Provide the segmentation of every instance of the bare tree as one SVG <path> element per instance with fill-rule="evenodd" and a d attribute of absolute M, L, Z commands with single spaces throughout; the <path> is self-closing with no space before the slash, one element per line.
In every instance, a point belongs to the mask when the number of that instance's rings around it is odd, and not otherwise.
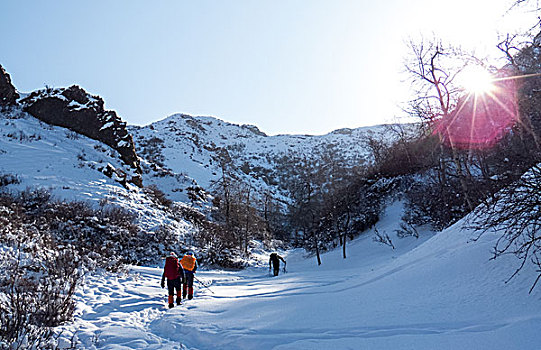
<path fill-rule="evenodd" d="M 340 243 L 342 247 L 342 255 L 345 260 L 347 256 L 346 251 L 347 239 L 351 229 L 352 217 L 354 214 L 354 210 L 358 201 L 358 189 L 353 185 L 343 186 L 336 190 L 338 199 L 336 204 L 333 208 L 335 212 L 336 221 L 335 225 L 338 233 L 339 233 Z"/>
<path fill-rule="evenodd" d="M 318 265 L 321 265 L 320 246 L 321 245 L 319 224 L 324 216 L 320 210 L 321 198 L 316 190 L 321 189 L 321 178 L 318 177 L 316 164 L 308 157 L 305 155 L 296 159 L 296 171 L 294 184 L 290 187 L 290 192 L 293 198 L 293 202 L 289 207 L 290 222 L 294 229 L 298 238 L 302 240 L 302 246 L 311 251 L 315 251 Z M 299 238 L 299 231 L 303 234 Z"/>
<path fill-rule="evenodd" d="M 519 7 L 530 6 L 530 9 L 534 11 L 540 11 L 541 9 L 541 4 L 539 0 L 515 0 L 511 6 L 510 9 L 511 10 L 516 7 Z"/>
<path fill-rule="evenodd" d="M 464 92 L 456 83 L 456 77 L 470 64 L 474 63 L 479 64 L 480 60 L 456 47 L 444 44 L 441 40 L 434 39 L 430 41 L 422 40 L 418 43 L 410 40 L 409 44 L 411 55 L 404 65 L 409 76 L 415 98 L 410 101 L 410 112 L 431 126 L 443 120 L 448 120 L 452 117 L 452 113 L 458 108 L 460 100 Z M 451 157 L 461 186 L 464 199 L 470 211 L 474 208 L 473 202 L 470 198 L 464 168 L 467 167 L 467 163 L 455 147 L 450 137 L 450 145 Z M 444 148 L 443 137 L 440 132 L 440 155 L 438 169 L 438 176 L 443 199 L 447 197 L 445 193 L 448 183 L 449 166 L 447 162 L 446 152 Z"/>

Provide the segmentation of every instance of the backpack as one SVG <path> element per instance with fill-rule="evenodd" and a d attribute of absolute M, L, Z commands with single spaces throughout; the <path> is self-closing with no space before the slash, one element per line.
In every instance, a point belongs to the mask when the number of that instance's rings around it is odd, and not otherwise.
<path fill-rule="evenodd" d="M 173 280 L 179 277 L 179 263 L 177 258 L 170 256 L 166 258 L 166 260 L 164 270 L 164 274 L 167 279 L 172 280 Z"/>
<path fill-rule="evenodd" d="M 189 255 L 185 255 L 181 260 L 181 264 L 184 270 L 193 271 L 195 267 L 196 258 L 193 258 L 195 257 Z"/>

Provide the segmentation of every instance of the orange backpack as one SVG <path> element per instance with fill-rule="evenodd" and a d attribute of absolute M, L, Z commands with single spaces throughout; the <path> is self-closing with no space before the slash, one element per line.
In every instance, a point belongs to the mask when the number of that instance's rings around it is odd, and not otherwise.
<path fill-rule="evenodd" d="M 180 262 L 180 263 L 184 269 L 192 272 L 195 266 L 196 258 L 192 256 L 186 255 L 184 255 Z"/>

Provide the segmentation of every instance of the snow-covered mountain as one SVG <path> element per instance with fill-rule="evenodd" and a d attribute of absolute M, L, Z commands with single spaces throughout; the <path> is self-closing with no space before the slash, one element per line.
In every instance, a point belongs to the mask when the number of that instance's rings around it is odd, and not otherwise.
<path fill-rule="evenodd" d="M 197 189 L 212 192 L 212 185 L 227 172 L 230 177 L 251 187 L 260 195 L 267 193 L 284 203 L 290 199 L 291 183 L 298 168 L 316 169 L 333 166 L 352 173 L 371 162 L 368 145 L 368 138 L 390 141 L 398 135 L 391 125 L 337 130 L 325 135 L 286 135 L 268 136 L 253 125 L 238 125 L 210 117 L 194 117 L 183 114 L 177 114 L 146 126 L 127 126 L 113 111 L 105 110 L 103 100 L 98 96 L 93 96 L 77 86 L 55 89 L 47 88 L 27 94 L 18 93 L 11 83 L 9 75 L 2 70 L 1 90 L 5 92 L 4 111 L 1 117 L 6 120 L 2 128 L 5 160 L 1 165 L 0 172 L 22 175 L 20 188 L 26 186 L 51 187 L 55 195 L 70 199 L 91 199 L 97 201 L 104 198 L 103 186 L 81 185 L 103 181 L 121 185 L 123 191 L 134 185 L 139 187 L 155 185 L 173 200 L 189 203 L 188 189 Z M 26 159 L 33 165 L 36 158 L 64 165 L 51 169 L 49 176 L 40 175 L 30 176 L 32 172 L 45 170 L 19 165 L 16 159 Z M 91 169 L 100 178 L 82 182 L 72 178 L 85 179 L 89 176 L 64 170 L 67 168 Z M 76 153 L 74 157 L 55 158 L 60 154 L 54 147 L 63 148 L 65 152 Z M 33 143 L 34 147 L 16 147 L 14 143 Z M 105 159 L 104 154 L 115 159 Z M 70 191 L 74 186 L 78 191 Z"/>
<path fill-rule="evenodd" d="M 97 206 L 104 203 L 119 205 L 137 214 L 142 230 L 154 230 L 164 224 L 174 224 L 178 226 L 178 222 L 169 219 L 163 211 L 159 211 L 142 189 L 127 181 L 125 177 L 133 171 L 121 158 L 120 154 L 105 144 L 64 128 L 47 124 L 18 109 L 14 109 L 0 113 L 0 174 L 14 175 L 18 179 L 7 187 L 11 190 L 24 190 L 28 188 L 42 188 L 47 190 L 58 199 L 67 200 L 87 201 Z M 180 233 L 185 228 L 178 227 Z"/>
<path fill-rule="evenodd" d="M 341 161 L 345 167 L 359 167 L 369 161 L 370 154 L 366 147 L 366 137 L 383 137 L 388 130 L 386 126 L 379 126 L 354 129 L 342 129 L 323 136 L 297 135 L 267 136 L 253 126 L 231 124 L 212 117 L 194 117 L 178 114 L 144 127 L 132 126 L 128 127 L 134 138 L 136 150 L 141 158 L 144 175 L 143 185 L 155 184 L 175 201 L 189 202 L 185 189 L 191 186 L 200 186 L 207 190 L 222 176 L 222 162 L 226 158 L 235 176 L 263 192 L 268 190 L 287 199 L 287 182 L 289 168 L 308 161 L 324 166 L 323 157 L 332 155 L 334 161 Z M 68 199 L 98 201 L 107 198 L 129 197 L 139 192 L 133 184 L 125 180 L 134 172 L 114 149 L 103 143 L 67 129 L 45 123 L 20 110 L 2 112 L 2 122 L 0 126 L 0 173 L 13 174 L 20 178 L 20 183 L 12 188 L 40 187 L 48 188 L 58 197 Z"/>
<path fill-rule="evenodd" d="M 268 136 L 253 125 L 237 125 L 211 117 L 195 117 L 183 114 L 177 114 L 144 127 L 130 126 L 129 130 L 133 137 L 138 154 L 144 159 L 143 166 L 147 168 L 144 178 L 145 183 L 154 183 L 178 200 L 187 201 L 182 186 L 197 185 L 207 190 L 222 176 L 223 167 L 227 166 L 234 176 L 262 192 L 269 191 L 276 196 L 287 198 L 287 187 L 288 177 L 292 167 L 301 166 L 311 163 L 315 166 L 326 166 L 330 161 L 339 163 L 346 168 L 361 167 L 371 160 L 366 141 L 368 137 L 391 140 L 393 135 L 388 126 L 383 125 L 353 129 L 340 129 L 322 136 L 302 135 L 284 135 Z"/>
<path fill-rule="evenodd" d="M 366 137 L 383 137 L 389 129 L 385 126 L 338 130 L 323 136 L 295 135 L 266 136 L 254 126 L 237 125 L 209 117 L 194 117 L 178 114 L 144 127 L 129 126 L 143 169 L 143 186 L 156 185 L 174 201 L 189 202 L 185 189 L 194 186 L 200 186 L 207 190 L 222 174 L 222 161 L 227 158 L 231 170 L 238 179 L 250 184 L 261 193 L 268 191 L 284 200 L 288 200 L 287 184 L 290 168 L 309 161 L 322 166 L 326 156 L 333 155 L 333 161 L 339 161 L 346 167 L 358 167 L 370 160 L 366 145 Z M 44 188 L 60 199 L 90 201 L 97 206 L 101 203 L 117 204 L 137 213 L 143 229 L 154 230 L 164 224 L 174 224 L 178 227 L 178 222 L 169 219 L 163 211 L 157 210 L 143 189 L 126 180 L 131 177 L 134 171 L 112 147 L 68 129 L 43 122 L 18 108 L 11 108 L 1 113 L 0 134 L 0 174 L 16 175 L 18 181 L 7 186 L 12 190 L 23 190 L 27 188 Z M 182 224 L 179 233 L 187 228 Z"/>
<path fill-rule="evenodd" d="M 282 205 L 291 201 L 291 190 L 295 180 L 299 178 L 299 169 L 306 169 L 307 173 L 327 168 L 339 168 L 342 173 L 354 174 L 371 162 L 367 139 L 390 141 L 398 135 L 392 126 L 379 126 L 351 129 L 341 129 L 322 136 L 300 135 L 286 135 L 268 136 L 253 125 L 237 125 L 211 117 L 196 117 L 178 114 L 146 126 L 128 126 L 115 113 L 104 108 L 104 101 L 75 85 L 68 88 L 48 88 L 25 94 L 16 91 L 8 74 L 2 69 L 0 88 L 4 95 L 0 113 L 0 174 L 14 175 L 18 180 L 7 184 L 7 189 L 46 188 L 58 199 L 90 201 L 96 206 L 105 203 L 121 206 L 137 214 L 142 229 L 152 231 L 164 225 L 172 225 L 181 236 L 188 228 L 184 222 L 173 219 L 163 210 L 156 209 L 156 203 L 148 194 L 149 186 L 162 192 L 172 200 L 183 203 L 192 203 L 191 191 L 197 190 L 204 202 L 215 189 L 213 185 L 226 173 L 234 182 L 249 186 L 256 200 L 268 195 Z M 323 181 L 337 180 L 334 173 L 326 173 Z"/>

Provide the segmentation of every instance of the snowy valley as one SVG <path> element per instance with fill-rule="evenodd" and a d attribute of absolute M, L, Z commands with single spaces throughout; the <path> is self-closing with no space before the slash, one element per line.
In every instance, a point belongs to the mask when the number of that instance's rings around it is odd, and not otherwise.
<path fill-rule="evenodd" d="M 255 126 L 233 124 L 214 118 L 176 114 L 146 126 L 126 125 L 114 112 L 105 110 L 103 101 L 78 87 L 41 90 L 31 94 L 18 94 L 2 68 L 5 90 L 0 112 L 0 286 L 0 321 L 10 325 L 19 311 L 29 320 L 47 307 L 31 299 L 70 275 L 74 281 L 44 303 L 61 300 L 70 317 L 55 316 L 40 323 L 27 322 L 13 333 L 0 333 L 0 348 L 167 349 L 204 350 L 225 349 L 539 349 L 541 319 L 540 288 L 531 288 L 539 274 L 533 255 L 494 254 L 495 247 L 506 242 L 501 232 L 485 231 L 477 219 L 487 217 L 489 212 L 474 209 L 486 205 L 488 192 L 496 203 L 508 184 L 519 179 L 531 164 L 524 161 L 516 170 L 502 169 L 502 163 L 520 164 L 505 151 L 436 155 L 436 137 L 421 130 L 417 124 L 390 125 L 338 130 L 325 135 L 266 135 Z M 165 256 L 172 250 L 180 254 L 193 249 L 202 265 L 196 275 L 195 298 L 168 310 L 166 289 L 160 288 Z M 286 270 L 271 278 L 268 258 L 276 250 L 287 260 Z M 435 180 L 451 173 L 445 187 Z M 67 267 L 64 275 L 55 275 L 55 266 Z M 469 173 L 468 183 L 459 171 L 463 165 Z M 22 298 L 24 306 L 13 302 L 12 294 Z M 92 120 L 92 128 L 79 120 Z M 55 118 L 43 121 L 52 112 Z"/>
<path fill-rule="evenodd" d="M 486 235 L 474 242 L 475 233 L 461 228 L 462 221 L 441 232 L 424 231 L 419 238 L 396 240 L 396 250 L 373 242 L 373 232 L 369 232 L 350 244 L 348 259 L 344 260 L 338 250 L 323 255 L 323 264 L 318 266 L 300 250 L 289 251 L 284 255 L 287 261 L 287 272 L 272 278 L 267 268 L 267 255 L 262 255 L 258 265 L 239 272 L 215 270 L 205 270 L 197 274 L 196 298 L 166 312 L 164 306 L 164 291 L 157 285 L 163 269 L 159 267 L 133 267 L 129 275 L 118 277 L 95 277 L 76 295 L 81 307 L 70 330 L 78 330 L 79 339 L 90 349 L 324 349 L 331 347 L 340 349 L 538 349 L 538 330 L 541 324 L 538 290 L 529 295 L 525 287 L 536 273 L 528 268 L 509 283 L 505 283 L 517 263 L 510 256 L 491 261 L 491 250 L 497 235 Z M 391 233 L 395 228 L 402 209 L 400 203 L 394 203 L 388 209 L 377 229 Z"/>

